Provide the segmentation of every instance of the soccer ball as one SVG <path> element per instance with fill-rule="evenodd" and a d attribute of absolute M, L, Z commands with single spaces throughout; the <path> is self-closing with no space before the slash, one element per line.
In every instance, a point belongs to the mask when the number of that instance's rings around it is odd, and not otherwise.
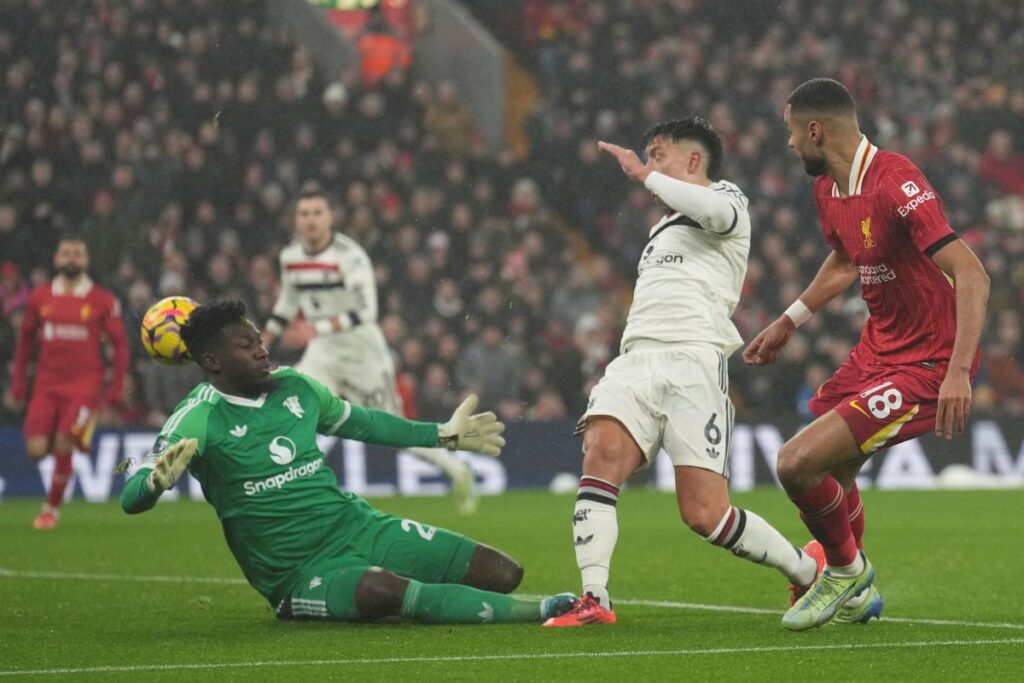
<path fill-rule="evenodd" d="M 162 299 L 151 306 L 144 315 L 141 327 L 141 338 L 143 346 L 149 355 L 160 362 L 173 365 L 186 364 L 192 360 L 181 337 L 181 327 L 198 304 L 188 297 L 174 296 Z"/>

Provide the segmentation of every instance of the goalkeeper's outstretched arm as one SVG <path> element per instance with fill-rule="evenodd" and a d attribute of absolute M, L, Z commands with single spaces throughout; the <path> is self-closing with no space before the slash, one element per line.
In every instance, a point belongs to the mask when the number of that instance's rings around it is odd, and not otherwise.
<path fill-rule="evenodd" d="M 296 372 L 315 392 L 320 402 L 318 433 L 377 444 L 401 448 L 419 447 L 428 448 L 439 447 L 451 450 L 466 450 L 497 457 L 506 442 L 501 435 L 505 427 L 492 412 L 474 413 L 478 402 L 476 394 L 468 396 L 445 423 L 412 421 L 378 410 L 362 407 L 334 396 L 323 384 L 306 374 Z"/>

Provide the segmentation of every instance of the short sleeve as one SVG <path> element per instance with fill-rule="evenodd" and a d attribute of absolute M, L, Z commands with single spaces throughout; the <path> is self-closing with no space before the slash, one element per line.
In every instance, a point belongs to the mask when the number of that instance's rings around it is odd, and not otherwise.
<path fill-rule="evenodd" d="M 887 179 L 886 199 L 896 221 L 905 227 L 918 250 L 930 256 L 937 250 L 956 237 L 946 218 L 941 198 L 917 167 L 909 163 L 893 170 Z"/>
<path fill-rule="evenodd" d="M 317 399 L 319 410 L 317 426 L 317 433 L 329 435 L 336 435 L 352 415 L 352 405 L 347 401 L 336 396 L 322 383 L 310 376 L 295 370 L 288 370 L 295 376 L 305 382 L 312 390 Z"/>
<path fill-rule="evenodd" d="M 831 223 L 826 216 L 822 202 L 821 203 L 819 193 L 815 191 L 814 196 L 814 200 L 818 218 L 819 226 L 825 240 L 832 250 L 838 252 L 845 253 L 845 249 Z"/>

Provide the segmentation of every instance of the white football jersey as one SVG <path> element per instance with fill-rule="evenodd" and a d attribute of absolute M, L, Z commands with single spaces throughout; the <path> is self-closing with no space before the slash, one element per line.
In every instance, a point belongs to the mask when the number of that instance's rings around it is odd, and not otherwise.
<path fill-rule="evenodd" d="M 280 252 L 281 290 L 273 311 L 273 318 L 285 326 L 301 311 L 306 320 L 312 322 L 349 315 L 351 326 L 376 325 L 378 313 L 377 291 L 374 271 L 369 256 L 357 242 L 343 234 L 335 234 L 328 247 L 316 254 L 308 254 L 299 240 L 290 244 Z"/>
<path fill-rule="evenodd" d="M 747 209 L 748 199 L 736 185 L 727 181 L 716 181 L 707 188 L 727 201 L 732 210 L 732 221 L 714 228 L 708 220 L 701 221 L 681 212 L 671 212 L 651 228 L 649 240 L 640 259 L 634 294 L 622 340 L 622 352 L 637 340 L 651 340 L 662 343 L 701 342 L 716 344 L 728 356 L 742 344 L 742 338 L 730 318 L 738 302 L 745 275 L 750 245 L 751 224 Z"/>

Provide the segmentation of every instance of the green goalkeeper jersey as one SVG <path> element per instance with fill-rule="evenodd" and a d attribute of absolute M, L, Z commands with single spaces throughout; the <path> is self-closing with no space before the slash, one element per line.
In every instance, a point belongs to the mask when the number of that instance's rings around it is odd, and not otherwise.
<path fill-rule="evenodd" d="M 158 496 L 149 491 L 146 481 L 159 453 L 180 439 L 195 438 L 199 445 L 188 469 L 201 485 L 205 497 L 217 511 L 229 546 L 250 584 L 274 603 L 287 588 L 291 574 L 334 534 L 343 534 L 359 521 L 363 506 L 351 505 L 356 496 L 339 491 L 337 479 L 316 442 L 317 433 L 398 447 L 435 446 L 438 442 L 437 423 L 412 422 L 378 411 L 357 406 L 332 395 L 326 387 L 310 377 L 287 367 L 272 372 L 272 383 L 266 392 L 254 400 L 225 394 L 207 383 L 199 384 L 177 408 L 164 425 L 150 454 L 142 463 L 137 473 L 127 481 L 120 500 L 127 513 L 141 512 L 154 506 Z"/>

